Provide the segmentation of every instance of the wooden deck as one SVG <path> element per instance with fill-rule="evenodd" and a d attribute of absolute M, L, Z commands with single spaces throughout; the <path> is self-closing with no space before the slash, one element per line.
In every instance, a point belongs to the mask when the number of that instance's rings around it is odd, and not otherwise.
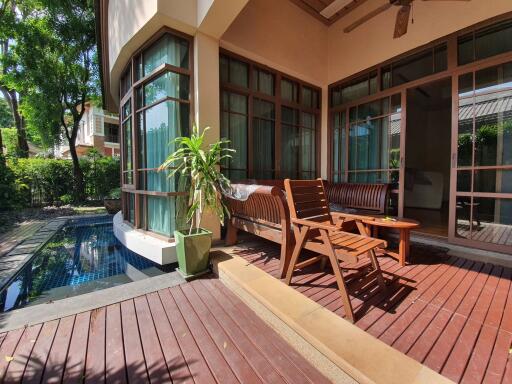
<path fill-rule="evenodd" d="M 440 248 L 413 245 L 411 252 L 411 264 L 401 268 L 395 260 L 383 256 L 379 258 L 389 284 L 386 292 L 379 291 L 375 281 L 367 281 L 360 275 L 368 263 L 366 257 L 359 265 L 346 265 L 345 273 L 348 277 L 348 286 L 357 320 L 356 325 L 379 339 L 456 382 L 469 383 L 512 383 L 512 269 L 445 255 Z M 340 316 L 345 317 L 344 309 L 331 270 L 321 271 L 318 264 L 297 272 L 292 281 L 292 286 L 298 291 Z M 247 239 L 243 250 L 235 253 L 273 276 L 277 276 L 278 268 L 279 247 L 272 243 L 252 237 Z"/>
<path fill-rule="evenodd" d="M 323 376 L 215 278 L 205 278 L 190 283 L 152 293 L 106 307 L 0 334 L 0 381 L 8 383 L 62 382 L 69 383 L 85 382 L 96 383 L 104 382 L 163 383 L 169 382 L 186 383 L 328 383 Z"/>

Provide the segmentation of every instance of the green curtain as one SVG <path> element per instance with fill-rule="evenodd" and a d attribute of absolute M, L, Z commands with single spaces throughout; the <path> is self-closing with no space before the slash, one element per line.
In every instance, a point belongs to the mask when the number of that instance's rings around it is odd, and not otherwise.
<path fill-rule="evenodd" d="M 254 112 L 253 125 L 253 148 L 254 154 L 253 158 L 254 178 L 261 179 L 274 179 L 275 145 L 275 109 L 274 104 L 263 100 L 255 99 L 253 107 Z"/>

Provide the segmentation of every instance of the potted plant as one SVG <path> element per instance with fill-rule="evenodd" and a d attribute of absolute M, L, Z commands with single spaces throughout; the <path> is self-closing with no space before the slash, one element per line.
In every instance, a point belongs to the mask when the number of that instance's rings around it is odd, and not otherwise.
<path fill-rule="evenodd" d="M 104 198 L 103 203 L 104 201 L 104 206 L 109 214 L 114 214 L 121 210 L 121 192 L 120 188 L 115 188 L 110 191 L 108 197 Z"/>
<path fill-rule="evenodd" d="M 229 141 L 221 140 L 206 147 L 205 142 L 205 134 L 210 128 L 206 127 L 201 134 L 198 127 L 194 125 L 191 137 L 179 137 L 172 141 L 177 148 L 158 169 L 170 169 L 169 178 L 179 174 L 180 180 L 186 179 L 189 184 L 189 193 L 186 216 L 186 222 L 190 224 L 188 229 L 175 231 L 176 250 L 179 267 L 178 271 L 187 279 L 200 275 L 208 271 L 209 261 L 209 255 L 212 239 L 212 232 L 201 227 L 201 221 L 204 213 L 208 211 L 214 214 L 223 226 L 225 214 L 228 212 L 222 200 L 222 192 L 230 188 L 230 182 L 220 171 L 219 167 L 221 160 L 231 157 L 230 153 L 235 151 L 226 147 Z"/>

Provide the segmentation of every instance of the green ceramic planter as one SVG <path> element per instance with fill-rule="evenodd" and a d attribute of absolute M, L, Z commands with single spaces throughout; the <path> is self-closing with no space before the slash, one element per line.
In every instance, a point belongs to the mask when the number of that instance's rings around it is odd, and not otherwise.
<path fill-rule="evenodd" d="M 176 250 L 179 267 L 178 272 L 182 274 L 185 279 L 190 279 L 205 273 L 208 272 L 209 256 L 212 240 L 212 232 L 201 228 L 198 233 L 187 234 L 189 232 L 175 231 L 174 233 L 176 244 Z"/>

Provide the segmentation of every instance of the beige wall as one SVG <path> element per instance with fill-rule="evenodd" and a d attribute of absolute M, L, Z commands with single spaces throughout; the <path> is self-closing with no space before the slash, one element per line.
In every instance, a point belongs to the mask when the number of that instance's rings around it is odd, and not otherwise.
<path fill-rule="evenodd" d="M 408 33 L 399 39 L 393 39 L 393 34 L 397 8 L 393 7 L 348 34 L 343 32 L 344 28 L 370 11 L 387 2 L 389 0 L 370 0 L 358 8 L 346 18 L 340 20 L 331 26 L 328 31 L 328 82 L 332 83 L 405 52 L 464 28 L 497 15 L 512 11 L 512 0 L 473 0 L 469 2 L 445 1 L 433 2 L 415 1 L 413 10 L 414 16 L 414 24 L 409 24 Z"/>
<path fill-rule="evenodd" d="M 221 46 L 232 51 L 283 72 L 319 86 L 326 84 L 327 78 L 327 26 L 315 19 L 287 0 L 251 0 L 221 38 Z"/>

